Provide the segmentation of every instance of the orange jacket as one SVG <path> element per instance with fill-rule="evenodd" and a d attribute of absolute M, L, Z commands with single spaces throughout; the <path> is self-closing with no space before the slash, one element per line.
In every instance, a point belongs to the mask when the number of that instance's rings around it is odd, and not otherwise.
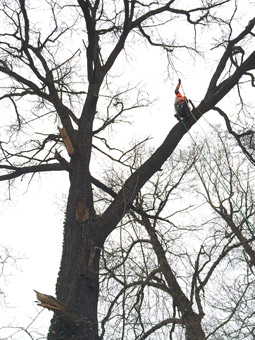
<path fill-rule="evenodd" d="M 177 101 L 182 102 L 180 101 L 185 101 L 185 99 L 179 91 L 179 89 L 181 84 L 180 81 L 177 85 L 176 90 L 175 88 L 176 100 Z"/>

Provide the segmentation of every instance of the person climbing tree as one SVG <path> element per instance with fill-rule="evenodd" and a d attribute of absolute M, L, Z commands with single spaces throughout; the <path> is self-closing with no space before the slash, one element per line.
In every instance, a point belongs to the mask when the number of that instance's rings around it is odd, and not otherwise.
<path fill-rule="evenodd" d="M 181 80 L 180 78 L 176 87 L 175 92 L 176 97 L 175 100 L 175 105 L 174 103 L 176 114 L 174 115 L 179 121 L 184 118 L 188 118 L 191 115 L 189 107 L 187 98 L 180 93 L 179 89 L 181 85 Z"/>

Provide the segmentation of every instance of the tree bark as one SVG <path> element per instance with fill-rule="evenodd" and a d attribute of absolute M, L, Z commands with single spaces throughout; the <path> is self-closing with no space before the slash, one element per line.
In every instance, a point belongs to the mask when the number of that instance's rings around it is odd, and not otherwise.
<path fill-rule="evenodd" d="M 63 314 L 55 311 L 51 324 L 48 336 L 48 340 L 64 340 L 75 339 L 98 340 L 97 306 L 99 291 L 99 268 L 100 248 L 93 232 L 95 216 L 91 180 L 91 176 L 89 170 L 92 142 L 92 131 L 93 117 L 98 98 L 91 92 L 87 97 L 78 131 L 72 141 L 74 148 L 74 153 L 71 159 L 69 170 L 70 178 L 70 185 L 64 225 L 64 237 L 61 264 L 56 287 L 56 297 L 67 307 L 67 313 Z M 86 120 L 86 124 L 81 123 Z"/>
<path fill-rule="evenodd" d="M 64 226 L 64 233 L 63 250 L 60 269 L 56 287 L 56 292 L 57 298 L 67 307 L 67 313 L 55 313 L 51 323 L 48 338 L 49 340 L 86 339 L 94 340 L 98 339 L 97 318 L 97 308 L 99 289 L 99 265 L 100 249 L 96 248 L 96 244 L 93 238 L 93 211 L 91 207 L 91 199 L 89 202 L 84 185 L 84 178 L 80 175 L 71 185 L 69 195 Z M 85 182 L 90 183 L 88 179 Z"/>

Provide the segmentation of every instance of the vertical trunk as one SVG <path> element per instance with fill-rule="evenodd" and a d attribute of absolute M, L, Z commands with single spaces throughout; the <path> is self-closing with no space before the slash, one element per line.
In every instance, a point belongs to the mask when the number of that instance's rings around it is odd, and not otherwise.
<path fill-rule="evenodd" d="M 93 221 L 94 215 L 93 200 L 89 167 L 90 155 L 92 139 L 92 123 L 91 112 L 94 112 L 90 105 L 91 111 L 87 110 L 88 114 L 83 113 L 88 122 L 81 133 L 81 127 L 77 134 L 77 140 L 75 144 L 75 151 L 70 164 L 70 187 L 66 212 L 66 218 L 64 226 L 64 238 L 61 264 L 56 289 L 57 298 L 66 306 L 67 312 L 63 314 L 59 311 L 55 311 L 51 324 L 48 336 L 48 340 L 68 340 L 73 339 L 94 340 L 98 340 L 97 309 L 99 286 L 99 248 L 96 248 L 96 241 L 93 237 Z"/>
<path fill-rule="evenodd" d="M 97 318 L 97 307 L 99 287 L 98 281 L 99 265 L 99 250 L 95 248 L 94 242 L 92 238 L 92 227 L 93 223 L 92 218 L 93 214 L 90 211 L 90 204 L 85 196 L 81 198 L 81 188 L 84 181 L 82 178 L 82 182 L 78 187 L 79 181 L 74 184 L 71 184 L 68 201 L 64 229 L 64 234 L 63 251 L 60 269 L 56 289 L 57 297 L 67 308 L 67 313 L 55 312 L 51 324 L 48 336 L 48 340 L 66 340 L 75 339 L 94 340 L 98 339 Z"/>

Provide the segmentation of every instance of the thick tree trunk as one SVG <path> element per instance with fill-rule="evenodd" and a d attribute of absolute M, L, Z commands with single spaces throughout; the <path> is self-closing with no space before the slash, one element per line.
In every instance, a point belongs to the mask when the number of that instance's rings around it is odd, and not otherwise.
<path fill-rule="evenodd" d="M 57 339 L 60 340 L 79 339 L 94 340 L 98 339 L 97 318 L 97 308 L 99 288 L 98 280 L 99 266 L 99 250 L 95 248 L 91 233 L 93 223 L 91 217 L 84 221 L 77 221 L 77 216 L 75 213 L 79 199 L 75 189 L 71 188 L 68 202 L 64 232 L 63 252 L 60 270 L 56 288 L 57 297 L 67 308 L 67 313 L 63 314 L 58 312 L 54 314 L 49 332 L 48 339 L 53 340 Z"/>
<path fill-rule="evenodd" d="M 66 306 L 68 312 L 64 313 L 57 311 L 54 314 L 48 336 L 48 340 L 68 340 L 73 339 L 94 340 L 98 340 L 97 308 L 99 289 L 99 262 L 100 252 L 99 247 L 96 247 L 96 242 L 93 238 L 93 221 L 94 217 L 92 193 L 89 172 L 83 161 L 74 155 L 70 176 L 71 183 L 66 212 L 66 218 L 64 226 L 64 235 L 62 259 L 56 289 L 57 298 Z"/>

